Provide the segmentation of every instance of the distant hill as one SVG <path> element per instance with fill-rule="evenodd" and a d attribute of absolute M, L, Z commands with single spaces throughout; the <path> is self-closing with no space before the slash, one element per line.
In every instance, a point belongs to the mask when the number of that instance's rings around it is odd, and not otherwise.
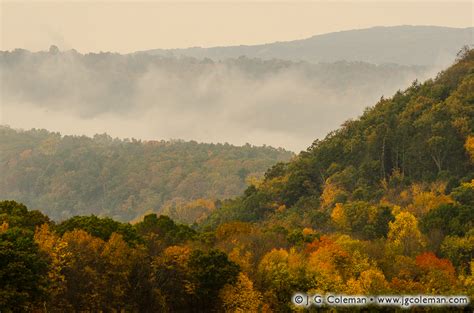
<path fill-rule="evenodd" d="M 462 46 L 474 44 L 474 28 L 455 28 L 432 26 L 394 26 L 392 27 L 375 27 L 366 29 L 342 31 L 315 36 L 301 40 L 247 46 L 243 45 L 237 46 L 204 48 L 196 47 L 184 49 L 157 49 L 144 51 L 144 53 L 169 56 L 187 56 L 199 58 L 208 58 L 217 60 L 238 57 L 243 55 L 252 58 L 272 59 L 301 60 L 315 63 L 320 62 L 333 62 L 341 60 L 352 61 L 362 61 L 376 64 L 393 63 L 404 65 L 445 65 L 450 63 Z"/>
<path fill-rule="evenodd" d="M 76 215 L 106 215 L 126 222 L 150 210 L 158 211 L 163 204 L 172 200 L 187 200 L 203 198 L 215 199 L 235 196 L 245 190 L 247 177 L 262 175 L 265 169 L 279 161 L 288 160 L 293 154 L 282 149 L 276 149 L 269 147 L 256 147 L 248 145 L 240 147 L 224 144 L 200 144 L 196 142 L 117 140 L 105 135 L 97 135 L 92 138 L 81 136 L 64 136 L 44 130 L 18 131 L 2 126 L 0 130 L 0 194 L 2 199 L 17 199 L 27 204 L 32 208 L 39 209 L 58 221 Z"/>

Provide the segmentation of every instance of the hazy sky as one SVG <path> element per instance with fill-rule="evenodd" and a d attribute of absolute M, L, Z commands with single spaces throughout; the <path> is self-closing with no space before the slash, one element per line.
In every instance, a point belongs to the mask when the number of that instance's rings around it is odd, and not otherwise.
<path fill-rule="evenodd" d="M 194 46 L 205 46 L 252 44 L 299 39 L 329 32 L 383 25 L 388 26 L 405 24 L 418 25 L 433 25 L 457 27 L 466 27 L 473 26 L 473 1 L 458 2 L 454 1 L 383 1 L 371 2 L 358 0 L 342 2 L 337 1 L 289 2 L 262 1 L 256 2 L 220 1 L 208 2 L 186 1 L 161 2 L 63 1 L 1 1 L 1 50 L 10 50 L 16 48 L 23 48 L 33 50 L 46 50 L 52 44 L 58 45 L 62 50 L 74 48 L 81 52 L 114 51 L 122 53 L 157 48 L 180 48 Z"/>

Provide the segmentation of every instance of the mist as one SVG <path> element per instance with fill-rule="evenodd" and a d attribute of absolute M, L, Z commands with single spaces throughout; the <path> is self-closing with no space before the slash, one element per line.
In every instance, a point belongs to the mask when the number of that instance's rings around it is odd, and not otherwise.
<path fill-rule="evenodd" d="M 64 134 L 87 135 L 106 133 L 114 137 L 150 140 L 173 139 L 195 140 L 201 142 L 265 145 L 284 148 L 297 152 L 306 149 L 315 139 L 323 137 L 346 120 L 360 115 L 365 107 L 374 105 L 381 96 L 388 97 L 398 90 L 408 87 L 414 79 L 423 80 L 436 74 L 437 68 L 388 64 L 376 65 L 360 62 L 343 62 L 314 64 L 303 62 L 251 59 L 244 57 L 216 62 L 209 59 L 199 60 L 194 58 L 112 54 L 108 53 L 82 55 L 73 50 L 62 52 L 53 49 L 49 52 L 30 53 L 24 50 L 0 53 L 2 87 L 0 123 L 23 129 L 43 128 Z"/>

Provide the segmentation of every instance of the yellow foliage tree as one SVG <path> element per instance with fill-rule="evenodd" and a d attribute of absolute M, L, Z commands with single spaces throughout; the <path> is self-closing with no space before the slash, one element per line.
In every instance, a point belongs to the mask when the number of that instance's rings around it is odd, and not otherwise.
<path fill-rule="evenodd" d="M 267 280 L 279 284 L 288 280 L 289 275 L 288 262 L 288 252 L 283 249 L 273 249 L 265 255 L 260 263 L 259 268 L 259 273 L 263 276 L 263 280 Z"/>
<path fill-rule="evenodd" d="M 65 269 L 72 263 L 72 254 L 68 250 L 67 242 L 58 236 L 51 232 L 47 224 L 44 224 L 36 229 L 34 239 L 41 251 L 46 254 L 50 262 L 48 276 L 50 282 L 49 291 L 50 300 L 48 304 L 57 310 L 67 310 L 71 308 L 64 298 L 64 294 L 67 288 L 67 284 L 66 277 L 64 273 Z"/>
<path fill-rule="evenodd" d="M 411 186 L 412 203 L 407 206 L 407 210 L 412 213 L 416 216 L 421 216 L 440 205 L 445 204 L 453 203 L 453 200 L 449 196 L 445 194 L 446 184 L 441 182 L 431 184 L 429 190 L 425 190 L 421 184 L 415 184 Z"/>
<path fill-rule="evenodd" d="M 191 248 L 184 246 L 171 246 L 166 248 L 162 254 L 152 262 L 152 267 L 157 274 L 155 275 L 154 282 L 160 289 L 166 290 L 169 295 L 174 295 L 175 299 L 171 298 L 166 301 L 174 301 L 180 297 L 184 298 L 195 293 L 196 287 L 189 277 L 189 271 L 187 266 L 191 252 Z"/>
<path fill-rule="evenodd" d="M 242 270 L 248 273 L 252 271 L 252 254 L 250 251 L 246 250 L 243 249 L 242 245 L 235 245 L 229 253 L 228 256 L 230 260 L 234 262 L 240 266 Z"/>
<path fill-rule="evenodd" d="M 342 230 L 346 230 L 349 228 L 349 224 L 347 218 L 345 214 L 343 205 L 341 203 L 337 203 L 333 209 L 331 214 L 331 218 L 334 223 L 338 228 Z"/>
<path fill-rule="evenodd" d="M 162 214 L 166 215 L 179 222 L 184 223 L 190 224 L 204 220 L 211 212 L 215 210 L 215 204 L 213 200 L 200 198 L 194 200 L 188 201 L 177 199 L 169 202 L 164 205 L 162 210 Z"/>
<path fill-rule="evenodd" d="M 353 278 L 350 279 L 347 284 L 347 288 L 346 292 L 349 294 L 359 294 L 370 295 L 383 294 L 389 291 L 389 285 L 386 279 L 384 274 L 378 269 L 374 268 L 370 268 L 370 269 L 363 271 L 357 279 Z"/>
<path fill-rule="evenodd" d="M 240 235 L 244 235 L 244 236 L 249 234 L 252 232 L 253 226 L 249 223 L 234 221 L 236 222 L 233 222 L 225 223 L 219 226 L 216 231 L 216 236 L 217 240 L 221 241 L 223 240 L 227 240 Z"/>
<path fill-rule="evenodd" d="M 273 308 L 278 310 L 280 308 L 289 304 L 288 300 L 294 292 L 300 281 L 306 277 L 305 266 L 305 261 L 302 255 L 298 253 L 293 248 L 288 251 L 281 249 L 273 249 L 263 257 L 258 268 L 258 276 L 262 285 L 267 287 L 264 296 L 267 303 Z"/>
<path fill-rule="evenodd" d="M 471 135 L 467 137 L 465 144 L 465 148 L 468 153 L 470 157 L 472 162 L 474 162 L 474 136 Z"/>
<path fill-rule="evenodd" d="M 0 234 L 6 232 L 8 230 L 9 226 L 9 225 L 6 221 L 2 221 L 4 222 L 0 225 Z"/>
<path fill-rule="evenodd" d="M 107 298 L 108 306 L 117 309 L 124 307 L 127 302 L 128 280 L 131 272 L 134 259 L 138 256 L 133 249 L 129 247 L 120 234 L 113 233 L 109 239 L 105 244 L 100 254 L 100 257 L 105 264 L 107 264 L 103 279 L 107 287 Z"/>
<path fill-rule="evenodd" d="M 321 206 L 325 208 L 331 207 L 337 202 L 338 196 L 345 193 L 345 191 L 340 187 L 336 184 L 326 181 L 324 185 L 323 191 L 321 195 Z"/>
<path fill-rule="evenodd" d="M 66 269 L 67 288 L 66 293 L 66 299 L 73 307 L 77 311 L 85 310 L 90 311 L 100 311 L 105 303 L 104 294 L 107 290 L 107 286 L 102 273 L 100 271 L 101 265 L 105 266 L 100 257 L 100 252 L 103 248 L 105 243 L 102 239 L 93 236 L 85 231 L 76 229 L 65 233 L 62 238 L 66 244 L 66 251 L 71 254 L 72 258 L 71 262 Z"/>
<path fill-rule="evenodd" d="M 220 292 L 219 296 L 222 302 L 223 310 L 225 312 L 247 312 L 251 313 L 255 312 L 260 312 L 262 304 L 262 295 L 257 291 L 253 288 L 253 283 L 244 273 L 240 273 L 237 282 L 233 285 L 228 284 L 224 286 Z"/>
<path fill-rule="evenodd" d="M 344 281 L 346 274 L 346 269 L 349 269 L 351 265 L 350 254 L 338 244 L 331 239 L 326 237 L 322 237 L 317 246 L 317 250 L 311 253 L 308 259 L 308 264 L 307 268 L 308 276 L 310 280 L 311 292 L 325 293 L 328 292 L 339 292 L 343 290 L 344 286 Z"/>
<path fill-rule="evenodd" d="M 422 234 L 418 227 L 418 221 L 414 215 L 409 212 L 404 211 L 395 216 L 395 221 L 389 222 L 388 243 L 388 247 L 390 251 L 396 254 L 401 254 L 409 256 L 413 256 L 422 251 L 426 244 Z"/>

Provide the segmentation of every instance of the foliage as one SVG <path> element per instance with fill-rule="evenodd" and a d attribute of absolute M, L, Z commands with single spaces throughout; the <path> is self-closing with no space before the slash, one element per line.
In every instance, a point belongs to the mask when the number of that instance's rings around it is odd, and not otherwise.
<path fill-rule="evenodd" d="M 0 310 L 8 312 L 17 311 L 31 311 L 41 306 L 42 301 L 47 300 L 47 289 L 48 285 L 47 272 L 47 263 L 46 259 L 42 257 L 36 244 L 33 239 L 33 233 L 28 229 L 16 227 L 12 227 L 5 230 L 0 233 Z"/>
<path fill-rule="evenodd" d="M 11 227 L 16 227 L 25 228 L 31 231 L 34 231 L 36 227 L 45 223 L 50 223 L 49 217 L 36 210 L 31 211 L 27 209 L 26 205 L 12 201 L 0 201 L 0 223 L 7 223 Z"/>
<path fill-rule="evenodd" d="M 294 310 L 290 300 L 295 292 L 345 294 L 434 294 L 439 295 L 474 294 L 473 264 L 474 230 L 474 174 L 470 158 L 464 147 L 467 135 L 472 135 L 472 81 L 474 56 L 471 50 L 453 66 L 434 80 L 421 85 L 417 83 L 368 111 L 357 121 L 350 122 L 288 163 L 279 163 L 268 170 L 263 179 L 248 187 L 240 197 L 222 201 L 197 200 L 188 207 L 206 207 L 204 221 L 191 227 L 177 223 L 169 217 L 152 213 L 133 225 L 95 216 L 78 216 L 55 225 L 45 216 L 13 201 L 0 202 L 0 310 L 8 312 L 18 307 L 25 311 L 162 312 L 288 312 Z M 189 206 L 177 202 L 169 207 L 177 213 Z"/>
<path fill-rule="evenodd" d="M 410 212 L 401 212 L 395 216 L 395 220 L 389 223 L 388 242 L 388 248 L 397 251 L 395 253 L 409 256 L 413 256 L 422 251 L 423 251 L 425 244 L 425 240 L 418 227 L 418 221 Z"/>
<path fill-rule="evenodd" d="M 340 230 L 359 236 L 363 238 L 372 239 L 383 237 L 387 237 L 389 223 L 394 220 L 390 208 L 386 207 L 379 207 L 373 206 L 366 202 L 359 201 L 343 204 L 337 203 L 331 214 L 333 221 Z"/>
<path fill-rule="evenodd" d="M 446 236 L 443 241 L 441 245 L 441 253 L 451 261 L 455 265 L 463 270 L 469 270 L 469 264 L 474 258 L 474 233 L 471 229 L 471 234 L 467 234 L 465 237 L 451 236 Z"/>
<path fill-rule="evenodd" d="M 55 227 L 57 232 L 61 235 L 68 232 L 78 229 L 82 229 L 90 234 L 103 240 L 107 240 L 115 233 L 121 234 L 126 241 L 131 244 L 136 243 L 139 239 L 135 230 L 130 224 L 118 222 L 108 217 L 102 218 L 92 215 L 90 216 L 75 216 L 60 223 Z"/>
<path fill-rule="evenodd" d="M 150 211 L 159 212 L 161 208 L 179 200 L 214 199 L 236 196 L 244 190 L 246 175 L 262 175 L 266 168 L 278 161 L 286 161 L 292 156 L 291 152 L 264 146 L 260 147 L 246 145 L 239 147 L 226 144 L 203 144 L 195 142 L 173 141 L 146 141 L 114 139 L 105 134 L 91 138 L 83 136 L 64 136 L 44 130 L 17 131 L 0 125 L 0 171 L 2 175 L 0 182 L 0 192 L 3 198 L 13 198 L 26 203 L 30 207 L 41 210 L 56 220 L 63 220 L 76 215 L 90 215 L 109 216 L 122 221 L 129 221 Z M 201 214 L 190 210 L 180 215 L 182 222 L 194 222 Z"/>
<path fill-rule="evenodd" d="M 224 203 L 223 207 L 210 214 L 209 221 L 237 219 L 248 221 L 257 221 L 277 212 L 281 206 L 303 208 L 310 199 L 321 197 L 321 209 L 330 210 L 337 203 L 364 201 L 374 204 L 384 199 L 395 205 L 400 193 L 411 185 L 409 192 L 413 201 L 408 209 L 418 217 L 426 213 L 442 203 L 448 204 L 453 201 L 444 194 L 472 177 L 474 166 L 466 149 L 470 149 L 468 136 L 472 136 L 474 125 L 474 108 L 472 98 L 474 51 L 470 50 L 454 65 L 438 75 L 436 79 L 429 80 L 422 84 L 415 82 L 407 90 L 398 92 L 390 99 L 382 99 L 373 107 L 367 109 L 359 119 L 346 121 L 341 128 L 328 134 L 324 140 L 317 140 L 305 151 L 288 163 L 283 163 L 270 169 L 258 187 L 252 186 L 239 198 L 231 202 Z"/>
<path fill-rule="evenodd" d="M 173 220 L 166 216 L 160 215 L 158 218 L 156 214 L 150 214 L 145 216 L 143 221 L 138 223 L 134 225 L 134 229 L 136 229 L 138 233 L 142 235 L 151 234 L 157 235 L 159 239 L 167 245 L 171 245 L 181 243 L 191 239 L 195 236 L 196 232 L 191 228 L 185 225 L 181 224 L 176 224 Z"/>
<path fill-rule="evenodd" d="M 223 287 L 221 291 L 219 296 L 223 304 L 224 312 L 242 312 L 257 313 L 262 305 L 262 296 L 259 292 L 254 289 L 252 281 L 244 274 L 240 273 L 237 281 L 235 285 L 228 284 Z"/>
<path fill-rule="evenodd" d="M 227 284 L 234 284 L 237 280 L 240 269 L 238 265 L 228 259 L 226 254 L 217 250 L 212 250 L 208 252 L 204 252 L 200 250 L 196 250 L 191 253 L 188 264 L 191 274 L 191 276 L 196 283 L 196 295 L 198 299 L 198 308 L 205 309 L 213 309 L 217 304 L 215 300 L 218 295 L 218 291 Z"/>
<path fill-rule="evenodd" d="M 437 230 L 444 235 L 455 235 L 462 236 L 474 227 L 474 184 L 472 183 L 463 183 L 461 186 L 454 189 L 451 194 L 452 198 L 458 202 L 450 204 L 442 204 L 427 213 L 422 219 L 422 226 L 425 231 L 430 231 Z"/>

